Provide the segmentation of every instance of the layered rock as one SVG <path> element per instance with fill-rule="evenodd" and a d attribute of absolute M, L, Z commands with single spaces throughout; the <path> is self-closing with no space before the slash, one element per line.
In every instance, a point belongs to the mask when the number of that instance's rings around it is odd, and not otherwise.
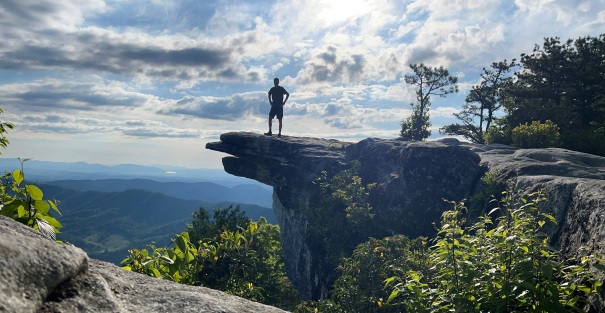
<path fill-rule="evenodd" d="M 318 187 L 314 182 L 324 170 L 332 174 L 349 167 L 352 160 L 360 160 L 360 175 L 365 183 L 377 183 L 371 194 L 370 201 L 374 209 L 376 223 L 386 233 L 399 233 L 414 236 L 434 234 L 434 226 L 443 211 L 449 209 L 449 204 L 443 200 L 459 201 L 471 196 L 481 188 L 480 179 L 488 170 L 495 173 L 498 181 L 504 183 L 512 179 L 521 187 L 529 191 L 544 189 L 549 200 L 542 208 L 554 214 L 560 224 L 551 230 L 553 244 L 565 253 L 574 254 L 583 245 L 590 243 L 598 247 L 605 239 L 605 158 L 562 149 L 518 149 L 500 145 L 476 145 L 452 139 L 413 143 L 396 139 L 368 139 L 355 143 L 313 138 L 289 137 L 270 137 L 252 133 L 239 132 L 222 134 L 219 142 L 207 143 L 206 148 L 231 154 L 222 160 L 227 173 L 254 179 L 274 187 L 273 204 L 280 225 L 288 275 L 306 299 L 319 299 L 325 297 L 330 283 L 327 278 L 333 269 L 325 266 L 321 249 L 316 249 L 318 242 L 309 242 L 309 212 L 319 204 Z"/>
<path fill-rule="evenodd" d="M 13 220 L 0 215 L 0 307 L 0 312 L 15 313 L 56 312 L 106 312 L 110 313 L 143 312 L 212 312 L 220 313 L 253 312 L 286 312 L 281 310 L 203 287 L 188 286 L 161 279 L 156 279 L 140 274 L 126 271 L 112 264 L 91 259 L 80 249 L 70 245 L 57 243 L 42 236 L 37 232 Z"/>

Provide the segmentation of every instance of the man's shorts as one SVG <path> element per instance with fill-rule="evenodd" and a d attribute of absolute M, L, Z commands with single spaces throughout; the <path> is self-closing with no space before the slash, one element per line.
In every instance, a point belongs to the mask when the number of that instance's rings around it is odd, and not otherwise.
<path fill-rule="evenodd" d="M 283 117 L 283 106 L 281 105 L 272 105 L 269 114 L 269 118 L 272 119 L 276 116 L 277 116 L 277 118 L 281 120 Z"/>

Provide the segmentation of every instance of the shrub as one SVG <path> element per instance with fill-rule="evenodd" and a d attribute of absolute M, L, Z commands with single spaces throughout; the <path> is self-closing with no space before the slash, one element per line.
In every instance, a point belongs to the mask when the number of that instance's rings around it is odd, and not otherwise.
<path fill-rule="evenodd" d="M 570 311 L 583 312 L 589 295 L 599 295 L 601 284 L 590 272 L 590 267 L 601 268 L 600 260 L 591 255 L 565 261 L 548 243 L 549 239 L 543 230 L 547 223 L 555 223 L 553 216 L 538 211 L 538 203 L 545 200 L 541 192 L 521 197 L 509 191 L 504 194 L 500 206 L 469 227 L 465 227 L 464 213 L 466 209 L 463 203 L 452 203 L 453 209 L 443 214 L 439 231 L 430 252 L 431 273 L 408 269 L 403 276 L 395 276 L 387 280 L 387 285 L 395 285 L 388 303 L 404 303 L 407 312 L 566 312 Z"/>
<path fill-rule="evenodd" d="M 483 135 L 484 143 L 487 144 L 502 144 L 509 145 L 513 142 L 512 141 L 510 137 L 510 134 L 505 132 L 503 129 L 497 127 L 491 126 L 493 127 L 489 127 Z"/>
<path fill-rule="evenodd" d="M 548 119 L 545 123 L 541 123 L 538 121 L 534 121 L 530 124 L 519 125 L 512 130 L 512 137 L 513 145 L 522 148 L 546 148 L 559 146 L 560 142 L 560 138 L 559 127 Z"/>
<path fill-rule="evenodd" d="M 391 290 L 385 286 L 384 281 L 402 271 L 412 270 L 424 272 L 428 270 L 427 264 L 428 250 L 425 238 L 419 238 L 412 240 L 403 235 L 397 235 L 380 240 L 371 238 L 366 242 L 358 245 L 351 257 L 343 260 L 338 268 L 342 275 L 336 281 L 331 294 L 334 301 L 340 305 L 345 312 L 391 312 L 396 313 L 401 312 L 403 305 L 399 303 L 386 303 Z"/>
<path fill-rule="evenodd" d="M 234 231 L 225 230 L 216 236 L 205 237 L 198 242 L 192 242 L 187 231 L 173 237 L 174 246 L 166 248 L 159 248 L 151 244 L 149 249 L 137 249 L 129 250 L 129 255 L 122 263 L 122 268 L 155 277 L 162 278 L 189 285 L 199 285 L 219 290 L 255 301 L 288 309 L 292 309 L 301 298 L 286 277 L 279 238 L 279 227 L 266 223 L 266 219 L 262 218 L 257 222 L 248 222 L 245 229 L 241 227 Z"/>

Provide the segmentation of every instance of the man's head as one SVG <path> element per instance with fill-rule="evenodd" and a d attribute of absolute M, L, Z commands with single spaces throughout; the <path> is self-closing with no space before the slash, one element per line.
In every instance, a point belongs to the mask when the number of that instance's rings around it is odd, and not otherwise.
<path fill-rule="evenodd" d="M 279 78 L 274 78 L 274 85 L 277 86 L 279 85 Z"/>

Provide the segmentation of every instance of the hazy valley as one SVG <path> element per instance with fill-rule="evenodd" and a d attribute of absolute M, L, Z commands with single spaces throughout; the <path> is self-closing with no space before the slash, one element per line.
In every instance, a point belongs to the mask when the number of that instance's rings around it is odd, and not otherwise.
<path fill-rule="evenodd" d="M 170 239 L 176 234 L 186 230 L 186 226 L 191 220 L 193 212 L 202 208 L 211 211 L 218 206 L 239 205 L 251 219 L 258 220 L 262 215 L 271 223 L 277 223 L 271 207 L 271 188 L 253 181 L 229 175 L 222 170 L 204 169 L 166 168 L 131 165 L 107 166 L 83 163 L 62 163 L 31 160 L 24 163 L 24 169 L 26 180 L 35 182 L 43 190 L 45 199 L 56 199 L 62 215 L 58 220 L 64 225 L 57 239 L 71 243 L 87 252 L 90 257 L 114 263 L 118 263 L 128 255 L 127 249 L 142 248 L 151 243 L 159 247 L 170 244 Z M 2 163 L 5 171 L 10 171 L 22 167 L 17 159 L 3 159 Z"/>

